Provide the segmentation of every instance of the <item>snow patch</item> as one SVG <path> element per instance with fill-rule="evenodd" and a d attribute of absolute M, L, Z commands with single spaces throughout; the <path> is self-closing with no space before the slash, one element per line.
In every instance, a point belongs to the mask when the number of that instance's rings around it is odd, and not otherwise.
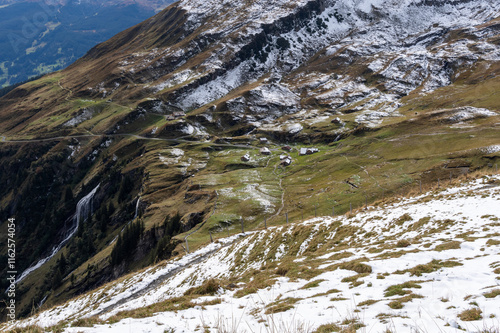
<path fill-rule="evenodd" d="M 63 126 L 68 127 L 76 126 L 77 125 L 92 118 L 93 114 L 93 110 L 86 108 L 85 107 L 79 114 L 63 124 Z"/>
<path fill-rule="evenodd" d="M 471 120 L 479 118 L 485 118 L 498 115 L 497 113 L 484 108 L 477 108 L 468 106 L 466 107 L 458 108 L 453 114 L 447 118 L 450 122 L 455 123 Z"/>

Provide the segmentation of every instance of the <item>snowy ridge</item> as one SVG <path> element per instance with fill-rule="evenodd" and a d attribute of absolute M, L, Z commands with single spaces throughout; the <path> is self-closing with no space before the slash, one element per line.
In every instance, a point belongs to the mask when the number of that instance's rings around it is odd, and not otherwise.
<path fill-rule="evenodd" d="M 124 329 L 131 329 L 135 332 L 163 332 L 166 328 L 178 332 L 195 332 L 199 325 L 206 326 L 210 332 L 216 332 L 222 321 L 233 326 L 232 319 L 240 317 L 245 324 L 237 328 L 237 332 L 259 332 L 270 319 L 288 324 L 303 324 L 309 333 L 322 324 L 342 322 L 346 318 L 353 318 L 365 325 L 361 332 L 380 332 L 389 327 L 398 331 L 415 330 L 453 332 L 459 327 L 468 332 L 477 332 L 483 328 L 498 327 L 498 303 L 495 296 L 484 296 L 499 290 L 500 245 L 499 228 L 500 177 L 485 177 L 456 188 L 426 193 L 416 197 L 398 200 L 392 204 L 381 207 L 371 207 L 353 216 L 315 218 L 304 222 L 249 234 L 232 244 L 239 236 L 223 239 L 183 258 L 161 264 L 47 311 L 23 322 L 22 325 L 34 324 L 49 326 L 63 320 L 73 320 L 99 313 L 104 320 L 123 310 L 135 309 L 183 295 L 189 288 L 203 284 L 209 278 L 238 281 L 235 289 L 222 287 L 215 296 L 202 296 L 194 303 L 220 299 L 220 304 L 191 308 L 174 312 L 162 312 L 144 319 L 126 319 L 111 325 L 99 325 L 94 328 L 67 328 L 66 332 L 118 332 Z M 242 297 L 235 297 L 235 293 L 245 289 L 248 283 L 238 279 L 253 271 L 257 272 L 270 266 L 278 267 L 288 262 L 289 257 L 299 270 L 316 272 L 314 276 L 294 277 L 276 275 L 273 270 L 262 273 L 268 276 L 269 284 Z M 129 300 L 105 313 L 101 311 L 144 288 L 170 270 L 180 267 L 184 268 L 137 298 Z M 290 298 L 296 299 L 291 308 L 272 315 L 267 311 L 272 303 Z M 462 311 L 478 308 L 482 314 L 481 320 L 465 321 L 460 318 Z M 401 295 L 388 295 L 389 286 L 411 284 Z M 371 269 L 359 275 L 348 268 L 351 263 L 362 263 Z M 188 264 L 203 255 L 204 259 L 194 264 Z M 424 268 L 431 262 L 438 266 L 431 268 Z"/>
<path fill-rule="evenodd" d="M 262 0 L 240 1 L 186 1 L 177 3 L 186 13 L 187 22 L 183 28 L 185 35 L 195 39 L 185 45 L 176 45 L 133 54 L 121 62 L 123 72 L 137 73 L 145 70 L 154 74 L 142 88 L 186 111 L 211 106 L 204 114 L 209 117 L 218 101 L 234 90 L 261 80 L 262 87 L 271 83 L 278 87 L 270 96 L 263 95 L 262 101 L 271 105 L 286 89 L 295 96 L 292 103 L 312 112 L 311 106 L 303 104 L 305 98 L 317 100 L 323 107 L 348 113 L 357 112 L 356 121 L 371 126 L 378 126 L 386 117 L 399 116 L 398 110 L 402 105 L 400 99 L 415 91 L 426 94 L 453 83 L 461 75 L 480 63 L 488 66 L 500 59 L 500 49 L 495 40 L 500 32 L 493 20 L 500 16 L 500 3 L 483 0 L 459 1 L 430 1 L 416 0 L 394 1 L 364 0 L 303 0 L 290 2 Z M 228 105 L 229 112 L 239 113 L 234 120 L 258 126 L 264 123 L 277 124 L 282 116 L 300 112 L 300 107 L 278 107 L 269 118 L 263 115 L 263 109 L 245 96 L 238 96 L 236 108 Z M 313 59 L 321 63 L 304 72 L 297 69 L 309 66 Z M 366 75 L 373 77 L 377 81 L 367 80 Z M 259 92 L 259 88 L 253 88 L 251 93 Z M 350 68 L 360 69 L 351 73 Z M 332 64 L 334 68 L 324 70 Z"/>
<path fill-rule="evenodd" d="M 245 8 L 245 12 L 237 12 L 241 8 L 240 3 L 229 0 L 219 1 L 221 0 L 211 0 L 207 1 L 197 0 L 184 0 L 179 3 L 180 7 L 186 10 L 189 14 L 190 20 L 194 26 L 202 25 L 200 21 L 209 17 L 211 18 L 209 29 L 205 30 L 203 34 L 210 35 L 220 34 L 227 35 L 237 29 L 241 29 L 250 34 L 258 32 L 261 25 L 270 23 L 279 18 L 287 15 L 292 12 L 295 8 L 304 5 L 309 0 L 297 0 L 292 3 L 284 1 L 260 0 L 252 0 Z M 217 12 L 217 16 L 214 20 L 211 16 Z M 265 8 L 264 12 L 261 10 Z"/>
<path fill-rule="evenodd" d="M 326 1 L 324 11 L 316 15 L 306 24 L 278 36 L 268 35 L 269 43 L 264 61 L 246 60 L 218 77 L 189 91 L 178 98 L 178 105 L 187 110 L 205 105 L 222 97 L 232 90 L 271 70 L 283 76 L 307 62 L 315 53 L 325 47 L 329 48 L 327 55 L 345 59 L 346 63 L 358 62 L 382 77 L 387 93 L 367 86 L 356 77 L 347 77 L 339 82 L 334 78 L 322 83 L 333 87 L 311 91 L 309 95 L 324 99 L 327 95 L 336 96 L 331 102 L 332 107 L 339 106 L 358 105 L 357 111 L 363 111 L 356 121 L 378 126 L 385 116 L 398 116 L 399 98 L 421 87 L 424 94 L 450 84 L 455 72 L 448 64 L 452 63 L 459 67 L 470 66 L 479 61 L 497 61 L 500 57 L 499 46 L 486 41 L 486 37 L 495 33 L 492 29 L 476 28 L 481 24 L 499 16 L 500 4 L 483 1 L 457 2 L 435 2 L 431 5 L 423 5 L 421 1 L 344 1 Z M 270 17 L 280 18 L 291 12 L 280 2 L 266 8 L 265 15 L 255 17 L 254 9 L 264 5 L 264 1 L 254 1 L 244 18 L 236 17 L 244 24 L 251 22 L 256 25 L 268 23 Z M 460 40 L 450 43 L 446 43 L 446 35 L 450 30 L 466 28 L 468 33 L 476 36 L 477 40 Z M 207 58 L 202 67 L 206 73 L 220 68 L 228 54 L 224 52 L 219 56 Z M 218 34 L 225 27 L 240 26 L 228 24 L 233 19 L 222 16 L 216 25 Z M 252 30 L 240 28 L 241 34 L 247 36 L 259 33 L 262 29 L 252 25 Z M 227 41 L 221 47 L 228 50 L 238 50 L 244 45 Z M 212 5 L 220 11 L 237 6 L 218 1 Z M 184 6 L 192 16 L 201 15 L 193 6 Z M 290 46 L 285 49 L 279 47 L 278 38 L 287 40 Z M 286 89 L 301 91 L 304 87 L 290 84 Z M 315 81 L 318 74 L 313 72 L 309 75 Z M 161 86 L 173 86 L 167 81 Z M 298 8 L 305 2 L 296 2 Z M 246 107 L 255 105 L 247 101 Z"/>
<path fill-rule="evenodd" d="M 86 295 L 81 296 L 72 301 L 71 306 L 54 307 L 54 309 L 41 313 L 39 317 L 35 319 L 28 320 L 27 323 L 32 324 L 42 321 L 48 326 L 53 325 L 62 320 L 80 317 L 88 317 L 100 313 L 105 309 L 116 304 L 120 301 L 146 288 L 157 279 L 169 274 L 180 267 L 187 266 L 192 262 L 207 254 L 221 248 L 224 244 L 228 244 L 235 241 L 240 236 L 235 236 L 222 240 L 217 244 L 212 244 L 197 251 L 186 255 L 182 258 L 163 263 L 147 269 L 128 278 L 122 279 L 105 286 L 96 291 Z M 89 304 L 94 304 L 90 308 Z"/>

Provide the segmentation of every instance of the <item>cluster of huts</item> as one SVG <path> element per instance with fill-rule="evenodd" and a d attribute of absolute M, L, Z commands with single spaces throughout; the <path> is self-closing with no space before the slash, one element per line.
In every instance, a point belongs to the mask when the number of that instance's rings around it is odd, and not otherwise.
<path fill-rule="evenodd" d="M 280 155 L 280 165 L 287 166 L 292 165 L 293 161 L 289 154 L 284 153 Z M 302 148 L 298 151 L 300 156 L 305 155 L 311 155 L 320 151 L 316 148 Z M 271 150 L 267 147 L 260 148 L 260 155 L 270 155 L 272 154 Z M 250 162 L 250 156 L 248 153 L 241 157 L 241 161 L 246 162 Z M 293 147 L 286 145 L 280 148 L 286 152 L 291 152 Z M 259 141 L 262 144 L 267 144 L 269 139 L 265 138 L 260 138 Z"/>

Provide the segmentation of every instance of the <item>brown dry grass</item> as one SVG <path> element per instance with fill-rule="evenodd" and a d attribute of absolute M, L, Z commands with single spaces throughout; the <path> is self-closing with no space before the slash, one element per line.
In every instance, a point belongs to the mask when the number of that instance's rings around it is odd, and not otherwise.
<path fill-rule="evenodd" d="M 325 281 L 327 280 L 322 279 L 316 280 L 315 280 L 308 283 L 299 289 L 307 289 L 314 288 L 318 287 L 320 283 Z"/>
<path fill-rule="evenodd" d="M 389 286 L 385 291 L 384 297 L 388 297 L 396 295 L 404 295 L 409 294 L 412 292 L 404 289 L 418 288 L 422 288 L 421 287 L 418 283 L 420 283 L 420 281 L 408 281 L 404 283 L 396 285 Z"/>
<path fill-rule="evenodd" d="M 286 299 L 281 299 L 267 305 L 266 308 L 265 314 L 273 314 L 287 311 L 293 308 L 295 303 L 296 303 L 302 299 L 299 298 L 284 298 Z"/>
<path fill-rule="evenodd" d="M 451 267 L 462 266 L 463 264 L 452 260 L 446 261 L 437 260 L 433 260 L 426 264 L 418 265 L 412 268 L 404 270 L 399 270 L 393 273 L 397 274 L 401 274 L 410 273 L 410 276 L 420 276 L 426 273 L 430 273 L 446 267 Z"/>
<path fill-rule="evenodd" d="M 481 309 L 477 308 L 473 308 L 465 310 L 458 315 L 458 318 L 464 321 L 472 321 L 481 320 L 482 318 L 482 313 Z"/>
<path fill-rule="evenodd" d="M 106 322 L 97 317 L 90 317 L 88 318 L 81 318 L 77 320 L 70 325 L 73 327 L 92 327 L 95 325 L 103 324 Z"/>
<path fill-rule="evenodd" d="M 212 278 L 207 280 L 200 286 L 188 289 L 185 293 L 185 295 L 213 295 L 222 287 L 220 281 Z"/>
<path fill-rule="evenodd" d="M 203 302 L 199 303 L 193 302 L 196 298 L 193 296 L 184 296 L 180 297 L 175 297 L 162 302 L 153 304 L 145 307 L 132 310 L 127 310 L 119 312 L 108 319 L 106 323 L 115 323 L 125 318 L 145 318 L 153 316 L 156 313 L 161 312 L 185 310 L 197 306 L 206 306 L 213 305 L 221 303 L 221 299 L 216 299 Z"/>
<path fill-rule="evenodd" d="M 494 298 L 500 295 L 500 289 L 494 289 L 489 292 L 484 293 L 483 296 L 487 298 Z"/>
<path fill-rule="evenodd" d="M 325 324 L 320 326 L 314 331 L 311 333 L 327 333 L 336 332 L 340 332 L 342 328 L 336 324 L 335 323 L 331 323 L 329 324 Z"/>
<path fill-rule="evenodd" d="M 415 298 L 425 298 L 422 296 L 417 294 L 411 293 L 410 294 L 400 298 L 394 300 L 388 303 L 388 306 L 393 309 L 400 309 L 404 307 L 404 303 L 410 302 L 411 301 Z"/>
<path fill-rule="evenodd" d="M 408 240 L 402 239 L 397 242 L 396 247 L 403 248 L 410 246 L 411 244 Z"/>
<path fill-rule="evenodd" d="M 44 333 L 45 331 L 42 327 L 38 326 L 27 326 L 29 327 L 17 328 L 16 328 L 10 331 L 12 333 Z"/>
<path fill-rule="evenodd" d="M 367 306 L 369 306 L 379 302 L 381 300 L 376 300 L 370 299 L 365 301 L 364 301 L 357 304 L 358 307 Z"/>
<path fill-rule="evenodd" d="M 439 245 L 438 244 L 435 248 L 436 251 L 442 251 L 454 249 L 460 249 L 461 242 L 457 241 L 451 241 L 449 242 L 443 243 Z"/>

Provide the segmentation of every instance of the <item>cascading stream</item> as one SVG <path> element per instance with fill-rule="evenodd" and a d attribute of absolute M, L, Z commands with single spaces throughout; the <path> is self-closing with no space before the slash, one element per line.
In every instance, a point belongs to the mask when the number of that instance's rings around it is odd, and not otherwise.
<path fill-rule="evenodd" d="M 33 265 L 24 271 L 19 277 L 16 281 L 16 283 L 19 283 L 35 270 L 39 268 L 48 261 L 61 250 L 61 249 L 74 235 L 78 230 L 80 223 L 85 222 L 89 215 L 93 214 L 93 198 L 98 189 L 100 185 L 99 184 L 88 194 L 80 200 L 77 204 L 76 211 L 72 218 L 73 224 L 72 228 L 68 231 L 63 240 L 56 246 L 52 250 L 51 254 L 47 257 L 38 261 L 35 265 Z"/>
<path fill-rule="evenodd" d="M 121 234 L 129 224 L 135 221 L 138 216 L 139 209 L 140 205 L 140 201 L 141 197 L 139 196 L 136 203 L 135 212 L 133 219 L 130 221 L 124 226 L 122 228 L 120 232 Z M 107 245 L 110 245 L 114 243 L 118 238 L 118 236 L 114 236 L 116 237 Z"/>
<path fill-rule="evenodd" d="M 135 220 L 138 216 L 138 212 L 139 210 L 141 197 L 139 196 L 137 200 L 135 210 L 135 214 L 133 220 Z"/>

